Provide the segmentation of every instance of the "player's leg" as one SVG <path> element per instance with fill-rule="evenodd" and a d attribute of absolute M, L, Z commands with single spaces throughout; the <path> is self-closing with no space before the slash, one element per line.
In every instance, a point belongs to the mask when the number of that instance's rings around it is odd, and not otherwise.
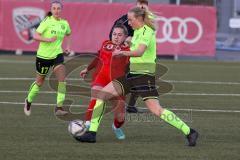
<path fill-rule="evenodd" d="M 139 78 L 136 78 L 136 81 L 142 82 L 133 87 L 137 89 L 137 92 L 143 99 L 146 105 L 150 111 L 154 114 L 159 117 L 167 123 L 182 131 L 185 136 L 187 136 L 189 144 L 189 146 L 195 146 L 198 135 L 198 133 L 192 129 L 184 122 L 172 112 L 168 110 L 163 108 L 159 103 L 158 97 L 159 97 L 155 84 L 155 78 L 154 76 L 146 75 L 141 75 L 143 76 L 139 76 Z"/>
<path fill-rule="evenodd" d="M 36 77 L 36 81 L 32 83 L 29 89 L 28 95 L 26 99 L 25 100 L 24 111 L 25 115 L 30 116 L 31 112 L 31 104 L 35 98 L 38 94 L 42 85 L 44 82 L 45 76 L 37 74 Z"/>
<path fill-rule="evenodd" d="M 47 74 L 51 65 L 51 62 L 49 60 L 45 60 L 40 58 L 36 58 L 36 78 L 35 82 L 32 83 L 29 89 L 29 91 L 26 99 L 25 100 L 24 111 L 25 115 L 29 116 L 31 113 L 31 104 L 35 98 L 38 94 L 42 85 L 43 85 L 45 78 L 45 77 Z"/>
<path fill-rule="evenodd" d="M 58 115 L 63 116 L 61 115 L 66 115 L 68 112 L 63 109 L 63 104 L 65 100 L 66 92 L 66 81 L 65 83 L 66 71 L 64 63 L 64 58 L 62 54 L 59 54 L 54 61 L 54 66 L 53 71 L 58 81 L 57 96 L 57 105 L 55 109 L 55 114 Z"/>
<path fill-rule="evenodd" d="M 123 94 L 121 85 L 117 82 L 113 81 L 114 82 L 111 82 L 101 90 L 97 96 L 96 104 L 95 104 L 91 120 L 89 131 L 87 131 L 84 135 L 77 137 L 76 136 L 76 140 L 83 142 L 94 143 L 96 142 L 96 133 L 100 124 L 102 118 L 104 113 L 105 107 L 105 101 Z"/>
<path fill-rule="evenodd" d="M 91 89 L 91 99 L 89 105 L 85 114 L 85 125 L 88 129 L 90 126 L 90 122 L 92 115 L 93 109 L 96 103 L 96 96 L 101 89 L 103 88 L 102 86 L 94 85 Z"/>
<path fill-rule="evenodd" d="M 95 106 L 98 94 L 100 90 L 110 82 L 111 82 L 109 75 L 110 74 L 107 74 L 109 71 L 103 68 L 102 67 L 101 71 L 94 75 L 93 80 L 91 86 L 92 86 L 91 91 L 91 100 L 88 107 L 87 112 L 85 114 L 85 124 L 88 129 L 90 127 L 90 123 L 94 106 Z"/>
<path fill-rule="evenodd" d="M 191 146 L 195 146 L 196 145 L 196 141 L 198 137 L 198 133 L 194 130 L 192 129 L 176 115 L 174 113 L 167 109 L 165 109 L 159 104 L 159 100 L 157 99 L 146 99 L 145 102 L 146 105 L 150 111 L 154 114 L 159 117 L 167 123 L 173 126 L 183 132 L 183 134 L 187 137 L 189 144 L 187 145 Z"/>
<path fill-rule="evenodd" d="M 136 105 L 135 107 L 136 103 L 136 102 L 138 98 L 140 96 L 135 93 L 131 93 L 130 96 L 128 103 L 126 107 L 126 111 L 129 113 L 137 113 L 138 111 Z"/>
<path fill-rule="evenodd" d="M 125 139 L 125 135 L 122 129 L 121 128 L 122 124 L 123 125 L 125 121 L 125 97 L 120 97 L 116 100 L 113 100 L 111 101 L 114 108 L 113 107 L 114 115 L 114 123 L 112 124 L 112 128 L 114 132 L 117 139 L 121 140 Z"/>
<path fill-rule="evenodd" d="M 60 65 L 55 66 L 53 71 L 55 75 L 58 80 L 57 97 L 57 105 L 55 109 L 55 114 L 58 115 L 66 115 L 68 112 L 63 109 L 63 105 L 65 98 L 66 94 L 66 90 L 65 73 L 65 66 L 62 64 L 58 64 Z"/>
<path fill-rule="evenodd" d="M 122 94 L 122 90 L 120 84 L 114 81 L 112 81 L 107 85 L 98 93 L 96 103 L 94 107 L 94 108 L 91 120 L 91 125 L 89 129 L 89 131 L 94 131 L 96 132 L 100 123 L 102 117 L 104 112 L 105 106 L 105 101 L 108 100 L 113 99 L 111 98 L 117 97 Z"/>

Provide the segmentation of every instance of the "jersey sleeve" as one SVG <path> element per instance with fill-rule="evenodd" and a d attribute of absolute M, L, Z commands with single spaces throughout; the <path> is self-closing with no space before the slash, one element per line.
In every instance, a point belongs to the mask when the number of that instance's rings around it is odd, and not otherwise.
<path fill-rule="evenodd" d="M 71 33 L 71 29 L 69 23 L 67 21 L 67 26 L 66 35 L 70 35 Z"/>
<path fill-rule="evenodd" d="M 41 34 L 47 29 L 48 23 L 47 25 L 47 20 L 46 19 L 42 21 L 36 31 L 37 32 Z"/>
<path fill-rule="evenodd" d="M 109 40 L 107 40 L 103 42 L 100 50 L 98 50 L 98 53 L 96 58 L 88 65 L 87 70 L 91 70 L 96 67 L 100 62 L 101 64 L 100 56 L 101 58 L 101 51 L 103 48 L 105 44 L 109 42 Z"/>
<path fill-rule="evenodd" d="M 89 71 L 96 67 L 99 62 L 99 57 L 98 57 L 94 58 L 94 59 L 87 67 L 88 72 Z"/>
<path fill-rule="evenodd" d="M 143 44 L 147 46 L 149 46 L 149 44 L 152 38 L 153 35 L 154 37 L 154 31 L 150 29 L 144 28 L 143 31 L 140 42 L 139 43 L 139 44 Z"/>

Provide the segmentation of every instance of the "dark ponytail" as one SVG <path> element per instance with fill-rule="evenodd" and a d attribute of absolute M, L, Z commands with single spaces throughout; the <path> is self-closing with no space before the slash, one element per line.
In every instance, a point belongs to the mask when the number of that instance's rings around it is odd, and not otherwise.
<path fill-rule="evenodd" d="M 47 11 L 46 17 L 51 17 L 52 16 L 52 12 L 50 10 L 48 13 Z"/>

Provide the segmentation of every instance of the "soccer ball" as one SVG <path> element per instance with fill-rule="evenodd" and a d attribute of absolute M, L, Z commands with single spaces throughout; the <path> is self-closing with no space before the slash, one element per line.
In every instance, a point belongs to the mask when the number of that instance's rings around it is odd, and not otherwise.
<path fill-rule="evenodd" d="M 86 131 L 87 129 L 83 121 L 81 120 L 73 120 L 75 121 L 70 121 L 69 125 L 68 126 L 68 130 L 70 134 L 74 137 L 77 137 L 83 135 Z"/>

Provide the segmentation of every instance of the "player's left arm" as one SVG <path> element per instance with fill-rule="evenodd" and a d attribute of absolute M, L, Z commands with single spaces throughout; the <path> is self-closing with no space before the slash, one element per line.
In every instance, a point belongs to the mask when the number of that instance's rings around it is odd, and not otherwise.
<path fill-rule="evenodd" d="M 71 46 L 71 29 L 68 23 L 67 23 L 66 27 L 67 26 L 66 34 L 64 35 L 66 35 L 65 39 L 66 43 L 66 47 L 65 52 L 67 55 L 70 54 L 71 48 L 70 50 Z"/>
<path fill-rule="evenodd" d="M 65 37 L 66 45 L 65 52 L 67 55 L 70 54 L 71 48 L 71 36 L 69 35 Z"/>
<path fill-rule="evenodd" d="M 122 56 L 137 57 L 141 57 L 144 53 L 147 48 L 148 47 L 144 44 L 140 44 L 136 50 L 130 51 L 116 51 L 112 54 L 115 56 L 120 55 L 118 56 Z"/>
<path fill-rule="evenodd" d="M 141 57 L 144 53 L 149 45 L 152 38 L 153 35 L 154 37 L 154 31 L 150 31 L 146 32 L 143 32 L 143 34 L 141 38 L 141 41 L 140 41 L 137 49 L 130 51 L 117 51 L 112 54 L 116 56 L 117 55 L 127 56 L 134 57 Z"/>

